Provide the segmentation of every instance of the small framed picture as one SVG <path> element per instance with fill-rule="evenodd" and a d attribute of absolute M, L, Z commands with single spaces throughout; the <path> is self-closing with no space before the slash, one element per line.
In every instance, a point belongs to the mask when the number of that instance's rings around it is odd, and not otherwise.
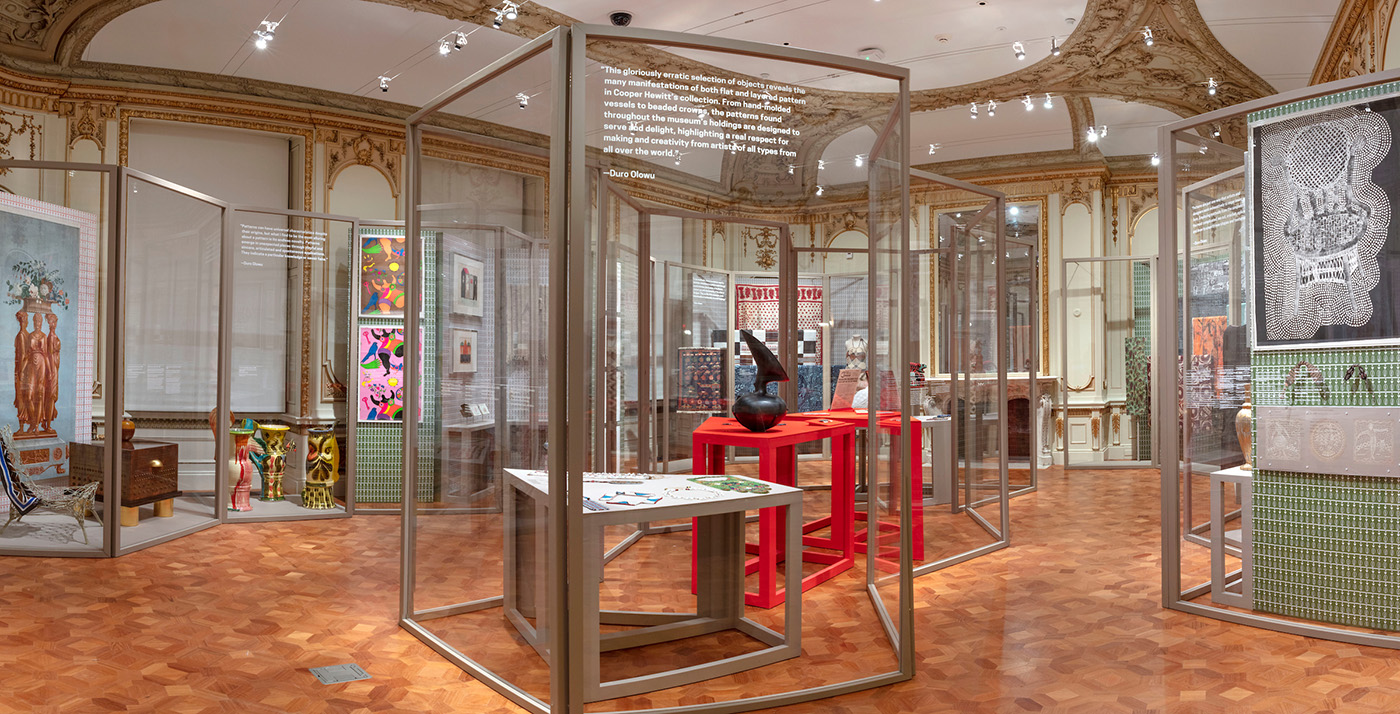
<path fill-rule="evenodd" d="M 481 317 L 484 313 L 484 264 L 460 254 L 453 253 L 451 263 L 452 273 L 446 286 L 452 297 L 451 302 L 453 314 Z"/>
<path fill-rule="evenodd" d="M 466 330 L 452 329 L 454 347 L 450 353 L 452 361 L 452 373 L 476 373 L 476 363 L 478 356 L 476 348 L 477 332 L 472 330 Z"/>

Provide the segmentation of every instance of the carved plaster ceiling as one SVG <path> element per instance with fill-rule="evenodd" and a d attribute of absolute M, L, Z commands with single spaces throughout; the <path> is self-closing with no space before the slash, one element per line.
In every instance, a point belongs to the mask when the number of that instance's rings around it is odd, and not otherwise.
<path fill-rule="evenodd" d="M 911 138 L 916 164 L 1012 155 L 1050 162 L 1148 154 L 1155 143 L 1155 125 L 1304 84 L 1326 36 L 1340 0 L 986 0 L 898 0 L 846 2 L 802 0 L 617 3 L 613 0 L 558 0 L 524 4 L 520 18 L 499 30 L 490 29 L 492 3 L 482 0 L 13 0 L 0 3 L 0 64 L 35 74 L 234 93 L 398 117 L 530 37 L 573 21 L 605 22 L 607 14 L 624 6 L 636 13 L 635 26 L 772 42 L 852 56 L 863 46 L 881 46 L 889 62 L 910 68 L 914 117 Z M 830 155 L 828 144 L 876 121 L 860 92 L 888 90 L 841 71 L 785 75 L 771 77 L 808 86 L 820 111 L 802 117 L 818 140 L 806 151 L 812 157 Z M 509 136 L 542 129 L 512 105 L 453 107 L 497 126 L 491 133 Z M 290 10 L 271 49 L 261 54 L 251 48 L 251 32 L 261 18 Z M 435 50 L 438 39 L 459 28 L 473 33 L 466 51 L 439 58 Z M 664 63 L 675 68 L 704 67 L 713 55 L 676 51 Z M 635 47 L 599 47 L 593 56 L 607 63 L 626 63 Z M 1083 133 L 1091 123 L 1116 126 L 1108 141 L 1088 146 Z M 1002 102 L 996 118 L 968 119 L 968 103 Z M 730 59 L 724 71 L 757 74 L 769 67 Z M 710 162 L 697 176 L 714 181 L 734 169 Z M 390 94 L 380 93 L 374 79 L 381 73 L 397 73 Z M 1023 41 L 1028 57 L 1020 63 L 1011 54 L 1010 42 Z M 1140 39 L 1143 25 L 1152 26 L 1157 43 L 1149 49 Z M 1213 98 L 1200 85 L 1212 76 L 1223 85 Z M 1028 93 L 1038 99 L 1035 111 L 1025 112 L 1018 100 Z M 1052 33 L 1064 49 L 1059 58 L 1048 55 Z M 1238 127 L 1226 127 L 1225 140 L 1241 144 Z M 1047 91 L 1055 97 L 1054 110 L 1039 106 Z M 517 81 L 534 82 L 544 77 L 543 69 Z M 941 145 L 937 156 L 926 156 L 929 142 Z"/>

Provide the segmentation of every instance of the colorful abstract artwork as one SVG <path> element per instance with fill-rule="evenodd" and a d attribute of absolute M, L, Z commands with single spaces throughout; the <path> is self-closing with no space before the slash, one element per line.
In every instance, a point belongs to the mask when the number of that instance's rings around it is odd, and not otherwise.
<path fill-rule="evenodd" d="M 1224 340 L 1227 318 L 1223 316 L 1215 317 L 1198 317 L 1192 319 L 1193 344 L 1192 349 L 1193 356 L 1211 356 L 1209 382 L 1215 395 L 1219 397 L 1221 384 L 1221 375 L 1224 365 Z M 1197 365 L 1193 359 L 1193 370 Z"/>
<path fill-rule="evenodd" d="M 362 327 L 359 331 L 358 353 L 359 357 L 359 421 L 402 421 L 404 405 L 404 375 L 403 371 L 405 344 L 402 328 L 374 327 Z M 422 401 L 422 388 L 420 379 L 419 395 L 420 413 Z M 422 361 L 420 352 L 420 374 Z"/>
<path fill-rule="evenodd" d="M 684 413 L 703 413 L 726 412 L 728 408 L 723 386 L 724 349 L 708 348 L 683 348 L 678 350 L 679 356 L 680 387 L 676 411 Z"/>
<path fill-rule="evenodd" d="M 360 314 L 364 316 L 383 317 L 403 317 L 406 281 L 405 260 L 406 240 L 403 235 L 362 235 L 361 242 Z"/>

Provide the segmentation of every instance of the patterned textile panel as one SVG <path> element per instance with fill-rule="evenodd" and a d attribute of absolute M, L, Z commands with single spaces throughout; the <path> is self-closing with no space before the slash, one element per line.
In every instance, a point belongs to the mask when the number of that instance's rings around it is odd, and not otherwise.
<path fill-rule="evenodd" d="M 729 408 L 723 385 L 724 350 L 708 348 L 681 348 L 679 354 L 680 386 L 676 411 L 684 413 L 700 413 L 727 412 Z"/>

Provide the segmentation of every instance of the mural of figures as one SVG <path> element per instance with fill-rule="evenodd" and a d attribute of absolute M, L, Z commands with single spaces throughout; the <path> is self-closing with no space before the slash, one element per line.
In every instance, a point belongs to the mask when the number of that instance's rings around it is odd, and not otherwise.
<path fill-rule="evenodd" d="M 1379 169 L 1391 151 L 1393 129 L 1389 118 L 1359 104 L 1264 124 L 1254 130 L 1257 150 L 1256 291 L 1260 315 L 1258 343 L 1325 342 L 1398 337 L 1389 291 L 1384 288 L 1373 294 L 1383 278 L 1378 255 L 1387 248 L 1391 222 L 1391 204 L 1380 182 L 1393 182 L 1393 172 Z M 1393 100 L 1384 114 L 1395 114 Z M 1378 302 L 1384 314 L 1376 315 Z"/>
<path fill-rule="evenodd" d="M 402 421 L 404 404 L 403 393 L 404 382 L 403 365 L 405 346 L 402 328 L 376 327 L 361 327 L 359 333 L 359 421 Z M 419 394 L 420 412 L 422 401 L 422 388 L 420 379 Z M 422 362 L 420 351 L 420 375 Z"/>
<path fill-rule="evenodd" d="M 11 425 L 28 474 L 34 477 L 61 476 L 67 474 L 67 443 L 91 429 L 91 399 L 85 399 L 93 382 L 93 333 L 96 286 L 96 219 L 92 215 L 17 196 L 0 194 L 0 277 L 4 277 L 4 303 L 14 309 L 12 349 L 0 349 L 0 385 L 0 423 Z"/>

